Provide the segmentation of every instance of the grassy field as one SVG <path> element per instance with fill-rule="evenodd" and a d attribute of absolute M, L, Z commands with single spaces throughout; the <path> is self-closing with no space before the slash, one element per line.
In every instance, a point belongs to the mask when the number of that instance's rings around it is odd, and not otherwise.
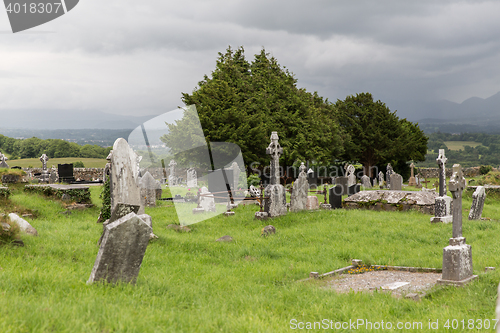
<path fill-rule="evenodd" d="M 86 168 L 104 168 L 107 162 L 106 159 L 85 158 L 81 158 L 77 157 L 71 158 L 67 158 L 57 158 L 49 159 L 48 163 L 48 167 L 51 167 L 53 165 L 57 167 L 57 164 L 62 164 L 73 163 L 81 160 Z M 31 159 L 25 159 L 9 160 L 7 161 L 10 167 L 15 166 L 19 166 L 23 168 L 32 167 L 37 167 L 41 168 L 43 163 L 37 158 L 33 158 Z"/>
<path fill-rule="evenodd" d="M 97 242 L 103 227 L 96 223 L 101 203 L 99 197 L 100 187 L 91 187 L 93 201 L 97 207 L 65 215 L 63 203 L 16 190 L 11 198 L 12 204 L 36 212 L 37 218 L 29 221 L 38 231 L 39 237 L 22 236 L 26 247 L 0 246 L 0 332 L 291 332 L 295 322 L 318 322 L 324 319 L 341 322 L 360 319 L 373 322 L 421 322 L 423 329 L 406 330 L 410 332 L 428 331 L 429 321 L 439 322 L 439 329 L 432 332 L 449 332 L 444 327 L 446 321 L 456 319 L 460 325 L 474 319 L 474 328 L 465 331 L 478 332 L 476 320 L 495 319 L 496 291 L 500 277 L 500 270 L 484 273 L 485 266 L 499 266 L 500 243 L 494 237 L 500 233 L 500 205 L 497 199 L 487 197 L 483 216 L 493 218 L 486 221 L 468 221 L 466 217 L 472 200 L 465 197 L 463 233 L 473 250 L 474 273 L 480 275 L 476 281 L 463 288 L 436 287 L 420 302 L 394 298 L 384 293 L 356 293 L 340 294 L 324 288 L 324 282 L 296 282 L 307 277 L 311 271 L 323 273 L 349 265 L 353 257 L 368 263 L 441 268 L 442 252 L 452 234 L 452 224 L 430 224 L 428 215 L 415 212 L 380 212 L 357 210 L 305 211 L 266 221 L 253 220 L 257 206 L 237 207 L 235 217 L 220 216 L 192 225 L 191 233 L 179 233 L 165 227 L 178 221 L 172 203 L 160 202 L 158 207 L 145 209 L 153 218 L 154 232 L 159 238 L 149 243 L 136 285 L 86 285 L 98 251 Z M 261 229 L 268 224 L 274 225 L 278 233 L 266 238 L 260 236 Z M 225 235 L 231 235 L 235 242 L 219 243 L 214 240 Z"/>
<path fill-rule="evenodd" d="M 464 150 L 464 146 L 476 147 L 481 145 L 481 143 L 480 142 L 468 141 L 444 141 L 445 145 L 451 150 Z"/>

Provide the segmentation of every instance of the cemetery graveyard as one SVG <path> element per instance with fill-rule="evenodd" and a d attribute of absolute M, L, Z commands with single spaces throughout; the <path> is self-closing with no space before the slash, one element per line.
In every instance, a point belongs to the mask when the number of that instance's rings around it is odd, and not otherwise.
<path fill-rule="evenodd" d="M 0 277 L 1 312 L 18 311 L 15 322 L 0 322 L 0 330 L 64 330 L 68 323 L 76 331 L 195 331 L 286 331 L 290 319 L 327 318 L 338 321 L 354 318 L 425 321 L 429 318 L 467 318 L 474 315 L 493 320 L 499 270 L 484 270 L 497 265 L 500 245 L 491 238 L 500 231 L 498 197 L 489 197 L 484 187 L 478 185 L 473 194 L 467 191 L 460 165 L 454 165 L 452 179 L 440 172 L 439 187 L 435 191 L 417 188 L 414 172 L 407 182 L 388 165 L 386 173 L 378 172 L 375 185 L 368 177 L 356 178 L 354 165 L 345 165 L 345 175 L 332 180 L 332 184 L 311 187 L 311 176 L 303 162 L 292 187 L 281 185 L 279 158 L 282 153 L 277 132 L 273 132 L 266 152 L 271 158 L 269 183 L 265 186 L 253 186 L 244 194 L 237 187 L 241 170 L 236 162 L 225 165 L 220 172 L 206 175 L 192 167 L 182 169 L 174 158 L 155 176 L 140 167 L 141 159 L 123 138 L 116 141 L 106 169 L 110 193 L 109 216 L 97 223 L 98 217 L 103 215 L 103 186 L 77 186 L 91 201 L 78 209 L 70 209 L 79 200 L 75 197 L 63 201 L 63 195 L 44 196 L 38 189 L 69 190 L 52 182 L 46 156 L 42 156 L 43 170 L 39 181 L 48 184 L 35 186 L 18 181 L 5 184 L 10 193 L 1 209 L 18 215 L 10 220 L 20 219 L 22 247 L 14 244 L 1 246 Z M 438 166 L 444 171 L 446 159 L 443 155 L 438 158 Z M 223 184 L 222 191 L 209 182 L 213 179 Z M 1 227 L 6 227 L 7 219 L 4 215 Z M 405 315 L 401 311 L 402 306 L 410 310 Z M 223 191 L 229 182 L 231 191 Z M 459 301 L 450 303 L 450 297 Z"/>

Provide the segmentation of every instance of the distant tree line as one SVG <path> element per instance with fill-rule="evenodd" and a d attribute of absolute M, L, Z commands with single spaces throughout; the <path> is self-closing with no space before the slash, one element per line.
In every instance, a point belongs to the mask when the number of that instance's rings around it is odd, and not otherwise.
<path fill-rule="evenodd" d="M 428 148 L 428 153 L 426 156 L 426 161 L 418 164 L 418 166 L 429 166 L 433 167 L 437 166 L 436 159 L 438 155 L 439 149 L 445 149 L 445 154 L 448 159 L 447 165 L 451 166 L 452 164 L 459 163 L 464 167 L 468 167 L 484 165 L 490 165 L 497 167 L 500 163 L 500 135 L 496 135 L 481 133 L 470 133 L 454 134 L 437 132 L 429 135 Z M 469 141 L 482 143 L 475 148 L 464 144 L 464 149 L 456 150 L 449 150 L 445 143 L 448 141 Z"/>
<path fill-rule="evenodd" d="M 10 159 L 27 158 L 36 158 L 44 154 L 51 158 L 75 157 L 90 158 L 106 158 L 112 148 L 111 146 L 106 148 L 95 145 L 88 145 L 81 146 L 75 143 L 59 139 L 48 139 L 44 140 L 34 137 L 26 139 L 14 139 L 0 134 L 0 149 L 2 152 L 10 155 Z"/>

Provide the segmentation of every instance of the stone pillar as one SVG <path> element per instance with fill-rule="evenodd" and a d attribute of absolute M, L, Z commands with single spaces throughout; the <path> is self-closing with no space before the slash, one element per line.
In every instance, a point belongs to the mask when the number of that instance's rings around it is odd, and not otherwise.
<path fill-rule="evenodd" d="M 273 131 L 271 137 L 271 141 L 270 145 L 266 149 L 266 154 L 270 155 L 271 159 L 270 168 L 270 185 L 280 184 L 280 174 L 279 159 L 283 151 L 278 141 L 279 139 L 277 132 Z"/>
<path fill-rule="evenodd" d="M 177 179 L 175 175 L 175 166 L 178 164 L 174 161 L 176 160 L 171 160 L 169 164 L 170 170 L 170 174 L 168 178 L 169 186 L 173 186 L 177 185 L 176 182 Z"/>
<path fill-rule="evenodd" d="M 42 161 L 42 170 L 41 179 L 39 179 L 43 182 L 49 182 L 49 176 L 50 178 L 49 172 L 47 169 L 47 163 L 49 159 L 47 155 L 45 154 L 43 154 L 40 158 L 41 163 Z"/>
<path fill-rule="evenodd" d="M 388 163 L 386 170 L 386 187 L 390 189 L 390 177 L 392 174 L 393 173 L 393 169 L 390 163 Z"/>
<path fill-rule="evenodd" d="M 446 187 L 446 173 L 445 164 L 447 160 L 444 149 L 440 149 L 438 158 L 436 160 L 439 167 L 439 196 L 435 200 L 435 217 L 431 218 L 431 222 L 437 222 L 450 223 L 453 219 L 451 215 L 451 198 L 446 195 L 447 192 Z"/>
<path fill-rule="evenodd" d="M 449 183 L 449 188 L 453 195 L 453 237 L 449 239 L 449 245 L 443 249 L 443 263 L 442 278 L 437 282 L 441 284 L 451 284 L 459 286 L 469 282 L 478 276 L 473 274 L 471 246 L 466 244 L 466 239 L 462 235 L 462 194 L 465 187 L 465 179 L 463 175 L 461 167 L 458 163 L 453 166 L 453 174 Z"/>
<path fill-rule="evenodd" d="M 439 154 L 437 159 L 436 159 L 439 169 L 439 196 L 441 197 L 446 196 L 447 192 L 446 185 L 446 173 L 445 164 L 447 160 L 445 156 L 445 150 L 443 149 L 439 149 Z"/>

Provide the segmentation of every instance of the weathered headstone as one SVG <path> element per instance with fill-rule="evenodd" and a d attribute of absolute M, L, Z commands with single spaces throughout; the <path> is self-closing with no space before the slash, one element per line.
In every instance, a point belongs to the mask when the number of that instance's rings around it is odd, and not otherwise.
<path fill-rule="evenodd" d="M 264 210 L 268 215 L 269 217 L 273 217 L 287 214 L 286 201 L 286 190 L 280 183 L 280 175 L 279 158 L 283 152 L 283 150 L 278 142 L 279 138 L 277 132 L 272 132 L 270 145 L 266 149 L 266 154 L 271 155 L 270 184 L 266 187 L 265 192 L 266 199 L 264 201 Z"/>
<path fill-rule="evenodd" d="M 198 186 L 197 181 L 197 173 L 195 169 L 193 168 L 191 168 L 187 170 L 187 184 L 185 184 L 189 187 L 196 187 Z"/>
<path fill-rule="evenodd" d="M 380 171 L 378 175 L 378 182 L 380 187 L 384 186 L 384 175 L 382 171 Z"/>
<path fill-rule="evenodd" d="M 348 182 L 347 180 L 347 186 L 349 187 L 355 184 L 356 184 L 356 176 L 354 175 L 355 171 L 355 167 L 352 165 L 348 165 L 346 168 Z"/>
<path fill-rule="evenodd" d="M 373 186 L 374 188 L 378 186 L 377 178 L 374 178 L 373 181 Z"/>
<path fill-rule="evenodd" d="M 54 165 L 51 169 L 50 172 L 49 179 L 49 183 L 52 184 L 57 183 L 59 181 L 58 172 Z"/>
<path fill-rule="evenodd" d="M 141 197 L 141 202 L 142 206 L 147 207 L 156 207 L 156 200 L 157 196 L 156 192 L 157 188 L 157 182 L 148 171 L 140 178 L 139 182 Z"/>
<path fill-rule="evenodd" d="M 112 283 L 122 282 L 127 283 L 135 283 L 137 278 L 148 243 L 153 229 L 142 219 L 134 213 L 130 213 L 121 218 L 105 226 L 105 230 L 97 257 L 89 279 L 87 283 L 91 283 L 101 281 Z"/>
<path fill-rule="evenodd" d="M 390 181 L 389 186 L 390 184 L 390 190 L 397 191 L 401 191 L 402 189 L 402 176 L 396 173 L 391 173 L 390 177 Z"/>
<path fill-rule="evenodd" d="M 446 187 L 446 173 L 445 166 L 447 159 L 445 156 L 445 150 L 440 148 L 438 157 L 436 160 L 439 167 L 439 196 L 435 200 L 435 217 L 431 218 L 431 222 L 438 222 L 449 223 L 453 221 L 453 218 L 451 214 L 451 198 L 446 195 L 447 192 Z"/>
<path fill-rule="evenodd" d="M 408 185 L 411 186 L 416 186 L 417 184 L 414 174 L 414 163 L 411 163 L 410 167 L 411 169 L 411 177 L 410 177 Z"/>
<path fill-rule="evenodd" d="M 174 161 L 176 160 L 171 160 L 169 164 L 170 169 L 170 173 L 168 179 L 169 186 L 173 186 L 177 185 L 177 178 L 175 175 L 175 166 L 178 164 Z"/>
<path fill-rule="evenodd" d="M 481 218 L 482 213 L 484 205 L 486 194 L 484 186 L 478 186 L 473 194 L 473 200 L 471 208 L 468 216 L 469 220 L 480 220 Z"/>
<path fill-rule="evenodd" d="M 43 182 L 49 182 L 49 172 L 47 168 L 47 163 L 49 159 L 49 158 L 46 154 L 42 154 L 41 158 L 40 156 L 40 160 L 42 163 L 42 172 L 40 177 L 40 181 Z"/>
<path fill-rule="evenodd" d="M 335 184 L 338 185 L 340 185 L 342 188 L 342 195 L 348 194 L 348 181 L 347 177 L 341 176 L 342 177 L 337 177 L 335 180 Z"/>
<path fill-rule="evenodd" d="M 307 196 L 306 209 L 309 210 L 315 210 L 319 209 L 319 202 L 317 196 Z"/>
<path fill-rule="evenodd" d="M 202 207 L 205 212 L 216 212 L 216 209 L 214 195 L 210 192 L 209 192 L 207 188 L 203 186 L 200 191 L 200 203 L 201 209 Z"/>
<path fill-rule="evenodd" d="M 342 199 L 343 189 L 342 185 L 337 185 L 329 189 L 329 202 L 331 206 L 332 209 L 335 209 L 342 208 Z"/>
<path fill-rule="evenodd" d="M 391 189 L 391 182 L 390 178 L 393 173 L 393 169 L 390 163 L 389 162 L 386 168 L 386 187 L 390 189 Z"/>
<path fill-rule="evenodd" d="M 437 283 L 446 284 L 462 285 L 477 277 L 477 275 L 473 275 L 473 270 L 471 246 L 466 244 L 465 237 L 462 236 L 462 194 L 465 187 L 465 179 L 460 165 L 456 163 L 453 167 L 453 174 L 449 183 L 449 189 L 452 193 L 453 197 L 453 237 L 449 239 L 449 245 L 443 249 L 443 260 L 442 277 Z"/>
<path fill-rule="evenodd" d="M 353 185 L 348 187 L 348 196 L 351 196 L 361 191 L 361 187 L 360 184 L 355 184 Z"/>
<path fill-rule="evenodd" d="M 237 162 L 233 162 L 231 166 L 231 168 L 233 171 L 233 180 L 234 190 L 236 190 L 238 189 L 239 179 L 241 172 L 241 171 Z"/>
<path fill-rule="evenodd" d="M 361 178 L 361 183 L 364 188 L 371 188 L 372 186 L 371 187 L 371 182 L 370 178 L 366 175 L 363 175 Z"/>
<path fill-rule="evenodd" d="M 260 197 L 261 193 L 259 189 L 252 185 L 250 185 L 249 192 L 252 197 L 256 198 Z"/>
<path fill-rule="evenodd" d="M 447 160 L 445 156 L 445 150 L 443 149 L 439 149 L 439 154 L 437 159 L 436 160 L 439 167 L 439 197 L 446 196 L 447 192 L 446 185 L 446 173 L 445 164 Z"/>
<path fill-rule="evenodd" d="M 5 162 L 9 159 L 7 157 L 0 152 L 0 168 L 9 168 L 9 165 Z"/>
<path fill-rule="evenodd" d="M 307 200 L 309 188 L 309 185 L 305 171 L 306 168 L 303 162 L 299 168 L 300 172 L 297 179 L 294 183 L 290 203 L 290 211 L 298 211 L 306 209 Z"/>
<path fill-rule="evenodd" d="M 113 153 L 111 157 L 111 172 L 110 187 L 111 209 L 112 212 L 118 203 L 123 203 L 142 206 L 141 207 L 138 213 L 139 215 L 144 213 L 144 206 L 142 205 L 141 198 L 140 188 L 138 184 L 138 175 L 136 155 L 134 151 L 129 146 L 126 140 L 122 138 L 118 138 L 113 145 Z"/>

